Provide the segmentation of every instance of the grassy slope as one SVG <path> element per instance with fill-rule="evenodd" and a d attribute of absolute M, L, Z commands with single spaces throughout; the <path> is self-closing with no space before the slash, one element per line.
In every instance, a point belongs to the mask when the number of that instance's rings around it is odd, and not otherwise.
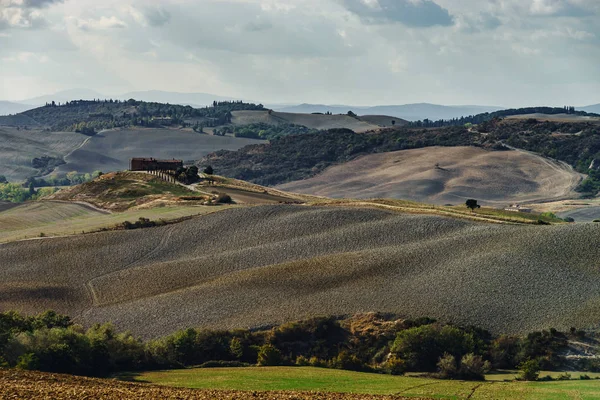
<path fill-rule="evenodd" d="M 150 174 L 137 172 L 119 172 L 104 175 L 90 182 L 64 189 L 57 193 L 47 198 L 51 200 L 72 201 L 81 201 L 89 203 L 101 208 L 121 211 L 161 200 L 168 201 L 176 201 L 178 196 L 194 196 L 198 194 L 183 186 L 174 183 L 170 183 L 156 176 Z"/>
<path fill-rule="evenodd" d="M 172 220 L 184 217 L 209 213 L 223 209 L 222 207 L 173 206 L 139 210 L 134 210 L 113 214 L 103 213 L 80 204 L 72 203 L 62 203 L 45 201 L 25 204 L 0 213 L 0 224 L 3 228 L 0 232 L 0 243 L 10 242 L 18 240 L 40 237 L 41 232 L 48 237 L 62 236 L 90 232 L 113 227 L 125 221 L 134 222 L 141 217 L 153 220 Z"/>
<path fill-rule="evenodd" d="M 484 224 L 436 216 L 402 215 L 375 209 L 276 205 L 229 209 L 167 227 L 106 233 L 0 245 L 0 258 L 12 266 L 0 272 L 1 308 L 37 312 L 50 308 L 77 317 L 79 323 L 115 321 L 120 329 L 129 329 L 147 339 L 192 326 L 212 328 L 257 327 L 320 315 L 342 315 L 370 311 L 392 312 L 410 318 L 426 316 L 484 327 L 493 331 L 517 333 L 552 327 L 563 329 L 591 326 L 600 318 L 600 282 L 595 262 L 600 256 L 600 249 L 587 244 L 600 239 L 595 224 L 526 226 Z M 39 288 L 53 288 L 53 296 L 40 296 Z"/>
<path fill-rule="evenodd" d="M 556 399 L 597 399 L 600 395 L 600 386 L 597 381 L 524 382 L 480 382 L 446 381 L 430 379 L 359 373 L 354 372 L 324 369 L 289 367 L 277 367 L 259 368 L 246 368 L 195 369 L 149 372 L 138 375 L 136 380 L 169 386 L 208 389 L 227 389 L 253 391 L 284 390 L 355 393 L 376 394 L 399 394 L 409 397 L 424 397 L 458 399 L 495 399 L 500 400 L 525 399 L 529 400 Z"/>

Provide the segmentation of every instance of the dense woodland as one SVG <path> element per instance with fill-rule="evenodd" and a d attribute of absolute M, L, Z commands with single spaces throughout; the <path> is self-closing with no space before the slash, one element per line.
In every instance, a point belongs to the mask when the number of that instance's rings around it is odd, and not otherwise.
<path fill-rule="evenodd" d="M 600 362 L 592 358 L 568 362 L 563 356 L 571 339 L 597 347 L 596 338 L 573 328 L 568 334 L 552 330 L 531 333 L 525 336 L 494 336 L 482 329 L 442 324 L 427 318 L 416 320 L 395 320 L 390 315 L 366 314 L 343 320 L 327 317 L 288 323 L 268 329 L 252 331 L 248 330 L 216 331 L 197 329 L 186 329 L 160 339 L 144 342 L 127 333 L 118 332 L 112 324 L 95 325 L 87 329 L 73 323 L 70 318 L 50 311 L 34 317 L 23 316 L 14 312 L 0 313 L 0 366 L 83 375 L 104 376 L 120 372 L 198 366 L 208 367 L 257 365 L 309 365 L 320 367 L 397 374 L 408 372 L 427 372 L 443 378 L 483 379 L 483 374 L 490 369 L 514 369 L 520 366 L 535 379 L 540 368 L 551 370 L 568 367 L 592 371 L 600 371 Z"/>
<path fill-rule="evenodd" d="M 504 144 L 531 151 L 566 162 L 582 173 L 589 174 L 590 178 L 579 187 L 582 192 L 596 194 L 600 189 L 600 125 L 592 123 L 570 123 L 539 121 L 534 119 L 518 121 L 503 121 L 496 118 L 480 124 L 475 130 L 467 126 L 454 126 L 439 128 L 392 128 L 375 133 L 357 134 L 349 130 L 337 129 L 310 134 L 277 138 L 266 144 L 248 146 L 238 151 L 220 151 L 207 156 L 199 164 L 211 164 L 224 175 L 264 185 L 274 185 L 313 176 L 330 166 L 351 160 L 362 155 L 432 146 L 479 146 L 495 150 L 506 150 Z"/>
<path fill-rule="evenodd" d="M 136 126 L 157 127 L 162 126 L 167 120 L 169 124 L 187 125 L 189 120 L 194 120 L 196 124 L 201 124 L 205 126 L 217 126 L 231 122 L 231 112 L 238 110 L 264 110 L 262 105 L 244 103 L 240 101 L 222 102 L 214 102 L 212 106 L 201 108 L 196 107 L 139 101 L 131 99 L 126 101 L 111 100 L 75 100 L 61 104 L 52 102 L 41 107 L 27 111 L 19 115 L 26 116 L 55 131 L 76 131 L 93 136 L 98 130 L 120 127 Z"/>

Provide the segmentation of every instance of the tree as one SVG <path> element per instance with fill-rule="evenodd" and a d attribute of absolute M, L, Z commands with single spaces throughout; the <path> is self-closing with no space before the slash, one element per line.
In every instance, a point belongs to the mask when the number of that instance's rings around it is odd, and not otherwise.
<path fill-rule="evenodd" d="M 480 205 L 479 205 L 477 200 L 473 199 L 468 199 L 465 204 L 469 208 L 473 211 L 476 209 L 480 208 Z"/>
<path fill-rule="evenodd" d="M 540 366 L 538 361 L 534 359 L 529 359 L 521 364 L 518 369 L 521 371 L 520 378 L 527 381 L 534 381 L 538 379 L 540 371 Z"/>
<path fill-rule="evenodd" d="M 276 366 L 281 364 L 282 359 L 280 351 L 274 346 L 269 344 L 264 344 L 260 349 L 258 356 L 258 365 L 263 366 Z"/>
<path fill-rule="evenodd" d="M 8 183 L 8 182 L 7 178 L 3 175 L 0 175 L 0 184 L 4 184 Z"/>
<path fill-rule="evenodd" d="M 203 171 L 203 173 L 208 175 L 212 175 L 214 174 L 214 170 L 212 166 L 211 167 L 210 165 L 206 167 Z"/>

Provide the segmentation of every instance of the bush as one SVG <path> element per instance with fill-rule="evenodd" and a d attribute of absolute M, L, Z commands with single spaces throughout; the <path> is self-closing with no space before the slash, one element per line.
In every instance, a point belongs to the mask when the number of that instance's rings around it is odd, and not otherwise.
<path fill-rule="evenodd" d="M 199 368 L 225 368 L 244 367 L 248 367 L 251 365 L 250 364 L 238 361 L 224 361 L 218 360 L 220 361 L 209 361 L 199 365 Z"/>
<path fill-rule="evenodd" d="M 330 361 L 330 365 L 332 368 L 345 370 L 358 371 L 365 371 L 369 369 L 357 356 L 346 351 L 342 351 L 335 357 Z"/>
<path fill-rule="evenodd" d="M 406 364 L 403 360 L 398 357 L 394 355 L 391 355 L 388 359 L 385 364 L 385 371 L 392 375 L 401 375 L 405 373 L 406 369 Z"/>
<path fill-rule="evenodd" d="M 219 193 L 216 198 L 215 201 L 216 203 L 223 204 L 229 204 L 233 203 L 233 201 L 231 197 L 227 194 L 223 193 Z"/>
<path fill-rule="evenodd" d="M 567 380 L 571 380 L 572 378 L 571 374 L 567 372 L 564 372 L 555 379 L 561 381 Z"/>
<path fill-rule="evenodd" d="M 39 369 L 40 365 L 38 357 L 32 353 L 25 353 L 19 357 L 17 363 L 15 367 L 22 370 L 35 370 Z"/>
<path fill-rule="evenodd" d="M 456 363 L 456 358 L 452 355 L 446 352 L 439 360 L 437 364 L 438 369 L 439 373 L 442 378 L 449 379 L 453 378 L 457 376 L 458 369 Z"/>
<path fill-rule="evenodd" d="M 488 361 L 484 361 L 482 357 L 469 353 L 461 358 L 460 373 L 460 378 L 468 380 L 485 380 L 485 374 L 491 369 L 491 365 Z"/>
<path fill-rule="evenodd" d="M 315 356 L 314 356 L 309 359 L 309 361 L 310 365 L 314 367 L 321 368 L 326 368 L 327 366 L 327 362 Z"/>
<path fill-rule="evenodd" d="M 259 366 L 274 366 L 281 365 L 282 359 L 281 353 L 278 349 L 273 346 L 269 344 L 264 344 L 260 349 L 257 362 Z"/>
<path fill-rule="evenodd" d="M 296 358 L 296 365 L 301 366 L 310 366 L 310 360 L 304 356 L 301 355 Z"/>
<path fill-rule="evenodd" d="M 536 381 L 539 377 L 540 370 L 540 365 L 538 361 L 534 359 L 530 359 L 520 364 L 519 368 L 520 372 L 520 379 L 527 381 Z"/>
<path fill-rule="evenodd" d="M 579 379 L 582 380 L 591 380 L 591 377 L 590 376 L 586 374 L 581 374 L 583 375 L 580 375 Z"/>

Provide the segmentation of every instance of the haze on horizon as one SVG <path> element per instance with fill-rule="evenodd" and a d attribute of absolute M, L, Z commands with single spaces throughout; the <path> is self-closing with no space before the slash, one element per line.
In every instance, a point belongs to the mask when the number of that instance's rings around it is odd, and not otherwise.
<path fill-rule="evenodd" d="M 155 90 L 208 93 L 271 103 L 309 103 L 366 105 L 414 103 L 467 104 L 510 106 L 545 105 L 586 105 L 600 102 L 600 76 L 597 63 L 600 59 L 600 2 L 593 0 L 163 0 L 0 0 L 0 100 L 16 101 L 73 88 L 86 88 L 110 95 L 132 91 Z"/>

